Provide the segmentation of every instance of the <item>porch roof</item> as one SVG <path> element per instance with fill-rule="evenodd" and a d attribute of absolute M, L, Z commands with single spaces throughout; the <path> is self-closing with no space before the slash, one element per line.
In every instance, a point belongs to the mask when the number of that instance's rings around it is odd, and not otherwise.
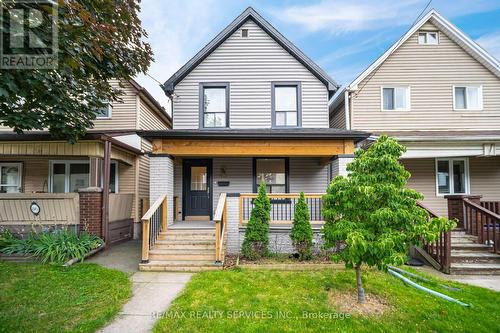
<path fill-rule="evenodd" d="M 183 139 L 271 139 L 308 139 L 312 140 L 317 139 L 335 139 L 352 140 L 356 143 L 369 137 L 370 133 L 359 131 L 348 130 L 332 128 L 291 128 L 287 129 L 265 128 L 260 129 L 234 129 L 200 130 L 175 130 L 149 131 L 141 131 L 137 133 L 141 136 L 150 139 L 155 139 L 162 138 L 166 139 L 170 138 Z"/>
<path fill-rule="evenodd" d="M 64 140 L 52 137 L 49 132 L 41 131 L 34 131 L 21 134 L 10 132 L 0 132 L 0 155 L 9 156 L 89 156 L 104 157 L 104 149 L 103 142 L 108 141 L 112 143 L 111 159 L 115 159 L 130 165 L 134 163 L 136 155 L 142 155 L 143 152 L 116 139 L 106 134 L 99 132 L 88 133 L 75 144 L 71 144 Z"/>
<path fill-rule="evenodd" d="M 336 155 L 347 154 L 353 154 L 355 143 L 369 137 L 368 133 L 356 131 L 349 131 L 337 129 L 319 128 L 302 128 L 298 129 L 237 129 L 215 130 L 181 130 L 140 132 L 140 135 L 147 138 L 153 142 L 153 154 L 167 154 L 172 156 L 189 157 L 312 157 L 330 158 Z"/>

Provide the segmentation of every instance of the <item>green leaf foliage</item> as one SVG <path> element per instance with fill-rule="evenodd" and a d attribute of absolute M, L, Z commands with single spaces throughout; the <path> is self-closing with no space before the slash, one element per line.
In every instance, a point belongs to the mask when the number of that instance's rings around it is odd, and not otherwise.
<path fill-rule="evenodd" d="M 295 248 L 301 260 L 310 259 L 312 254 L 312 245 L 313 235 L 312 228 L 310 222 L 310 218 L 309 209 L 303 192 L 301 192 L 299 199 L 295 206 L 295 210 L 294 215 L 293 224 L 291 232 L 290 237 Z"/>
<path fill-rule="evenodd" d="M 101 246 L 104 242 L 98 237 L 85 232 L 78 233 L 65 229 L 49 232 L 31 233 L 25 238 L 18 238 L 14 236 L 6 229 L 0 237 L 0 252 L 8 254 L 20 253 L 25 254 L 31 254 L 44 263 L 59 264 L 63 264 L 67 261 L 74 258 L 83 259 L 88 252 Z"/>
<path fill-rule="evenodd" d="M 251 212 L 250 218 L 246 228 L 244 240 L 242 246 L 242 254 L 248 259 L 255 260 L 268 255 L 269 231 L 271 204 L 266 192 L 266 187 L 264 183 L 261 183 L 258 190 L 257 198 L 254 199 L 254 206 Z"/>
<path fill-rule="evenodd" d="M 41 130 L 48 129 L 53 136 L 74 142 L 85 134 L 88 128 L 92 128 L 96 110 L 107 106 L 109 102 L 120 100 L 121 89 L 115 89 L 110 85 L 110 80 L 126 81 L 147 70 L 152 60 L 152 51 L 150 45 L 144 41 L 148 34 L 142 27 L 138 15 L 140 9 L 138 0 L 88 0 L 84 1 L 69 0 L 65 1 L 55 1 L 58 5 L 58 45 L 56 69 L 0 69 L 0 125 L 8 126 L 18 133 L 29 130 Z M 37 36 L 51 37 L 50 23 L 38 27 Z M 2 20 L 2 31 L 9 31 L 10 20 Z M 36 6 L 38 10 L 52 11 L 51 6 Z M 7 8 L 16 2 L 6 2 L 1 4 Z"/>
<path fill-rule="evenodd" d="M 406 149 L 395 140 L 386 136 L 382 136 L 366 150 L 357 150 L 355 160 L 347 166 L 348 177 L 338 176 L 331 182 L 324 197 L 323 213 L 326 221 L 323 231 L 325 247 L 330 248 L 337 246 L 341 249 L 334 257 L 335 260 L 344 262 L 348 268 L 364 264 L 384 270 L 390 265 L 402 265 L 406 260 L 410 244 L 419 244 L 421 240 L 434 241 L 441 231 L 453 228 L 455 223 L 444 218 L 429 219 L 428 213 L 417 205 L 417 200 L 424 199 L 421 193 L 406 187 L 410 174 L 398 160 Z"/>

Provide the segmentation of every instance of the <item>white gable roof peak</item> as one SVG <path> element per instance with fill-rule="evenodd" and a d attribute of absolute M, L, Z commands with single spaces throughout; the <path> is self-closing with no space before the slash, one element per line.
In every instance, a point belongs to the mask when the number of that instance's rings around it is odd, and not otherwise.
<path fill-rule="evenodd" d="M 487 68 L 498 77 L 500 77 L 500 62 L 480 46 L 448 20 L 445 18 L 434 9 L 432 9 L 416 23 L 395 43 L 383 54 L 364 71 L 348 86 L 347 90 L 357 90 L 359 84 L 375 70 L 393 53 L 407 40 L 427 22 L 429 21 L 433 24 L 454 41 L 473 57 Z"/>

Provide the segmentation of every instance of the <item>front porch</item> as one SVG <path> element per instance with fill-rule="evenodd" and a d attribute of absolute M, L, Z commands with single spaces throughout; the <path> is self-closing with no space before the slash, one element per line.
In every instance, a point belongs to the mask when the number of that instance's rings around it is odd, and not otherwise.
<path fill-rule="evenodd" d="M 11 133 L 0 133 L 0 140 L 0 228 L 7 228 L 17 233 L 24 234 L 34 230 L 68 227 L 77 230 L 87 230 L 105 239 L 108 244 L 132 237 L 133 219 L 138 220 L 138 200 L 135 188 L 136 161 L 140 151 L 109 136 L 95 133 L 89 134 L 77 143 L 73 144 L 52 138 L 46 133 L 30 133 L 19 135 Z M 39 210 L 32 211 L 33 206 Z"/>
<path fill-rule="evenodd" d="M 294 207 L 300 192 L 305 192 L 309 207 L 316 243 L 319 248 L 320 240 L 319 232 L 323 222 L 321 212 L 323 195 L 330 180 L 338 174 L 345 174 L 345 166 L 353 157 L 355 143 L 367 135 L 363 133 L 354 133 L 332 129 L 317 129 L 304 131 L 301 139 L 296 139 L 302 130 L 228 131 L 173 131 L 143 134 L 154 142 L 151 157 L 151 198 L 157 201 L 143 218 L 143 236 L 144 244 L 142 269 L 160 269 L 161 263 L 150 258 L 150 254 L 161 248 L 164 255 L 177 253 L 183 258 L 185 253 L 196 253 L 196 258 L 207 259 L 216 265 L 224 260 L 225 253 L 239 253 L 258 185 L 264 181 L 271 201 L 270 250 L 277 253 L 294 252 L 289 237 L 294 214 Z M 163 244 L 170 237 L 180 241 L 176 249 L 169 250 L 157 244 Z M 196 250 L 190 245 L 206 242 L 209 237 L 212 241 L 210 249 Z M 164 266 L 172 268 L 173 262 L 165 262 Z M 183 260 L 183 270 L 189 263 Z M 200 227 L 209 227 L 202 232 Z"/>

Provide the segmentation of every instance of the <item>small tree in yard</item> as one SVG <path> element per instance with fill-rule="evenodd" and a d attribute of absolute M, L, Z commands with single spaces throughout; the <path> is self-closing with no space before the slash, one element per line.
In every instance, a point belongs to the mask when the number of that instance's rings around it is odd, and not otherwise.
<path fill-rule="evenodd" d="M 266 187 L 264 183 L 260 183 L 257 197 L 254 201 L 254 206 L 251 212 L 251 215 L 246 230 L 244 240 L 242 246 L 242 254 L 247 258 L 251 260 L 255 260 L 268 255 L 269 228 L 271 205 L 270 201 L 266 193 Z"/>
<path fill-rule="evenodd" d="M 301 191 L 299 199 L 295 206 L 295 210 L 294 214 L 293 225 L 290 237 L 295 248 L 298 253 L 301 260 L 310 259 L 312 250 L 312 246 L 313 234 L 310 222 L 310 218 L 309 209 L 305 199 L 304 193 Z"/>
<path fill-rule="evenodd" d="M 417 205 L 417 200 L 424 199 L 420 193 L 405 186 L 410 174 L 398 161 L 406 149 L 396 141 L 386 136 L 382 136 L 366 150 L 357 150 L 355 160 L 346 167 L 350 173 L 347 177 L 337 176 L 330 184 L 324 197 L 323 213 L 326 221 L 323 230 L 323 236 L 327 249 L 340 245 L 341 250 L 333 256 L 334 260 L 344 262 L 347 268 L 355 268 L 359 303 L 364 303 L 365 297 L 361 279 L 361 264 L 376 267 L 381 270 L 386 270 L 388 265 L 402 265 L 406 260 L 410 245 L 420 243 L 422 239 L 431 242 L 436 240 L 440 232 L 453 228 L 455 223 L 444 218 L 435 218 L 430 220 L 426 211 Z"/>

